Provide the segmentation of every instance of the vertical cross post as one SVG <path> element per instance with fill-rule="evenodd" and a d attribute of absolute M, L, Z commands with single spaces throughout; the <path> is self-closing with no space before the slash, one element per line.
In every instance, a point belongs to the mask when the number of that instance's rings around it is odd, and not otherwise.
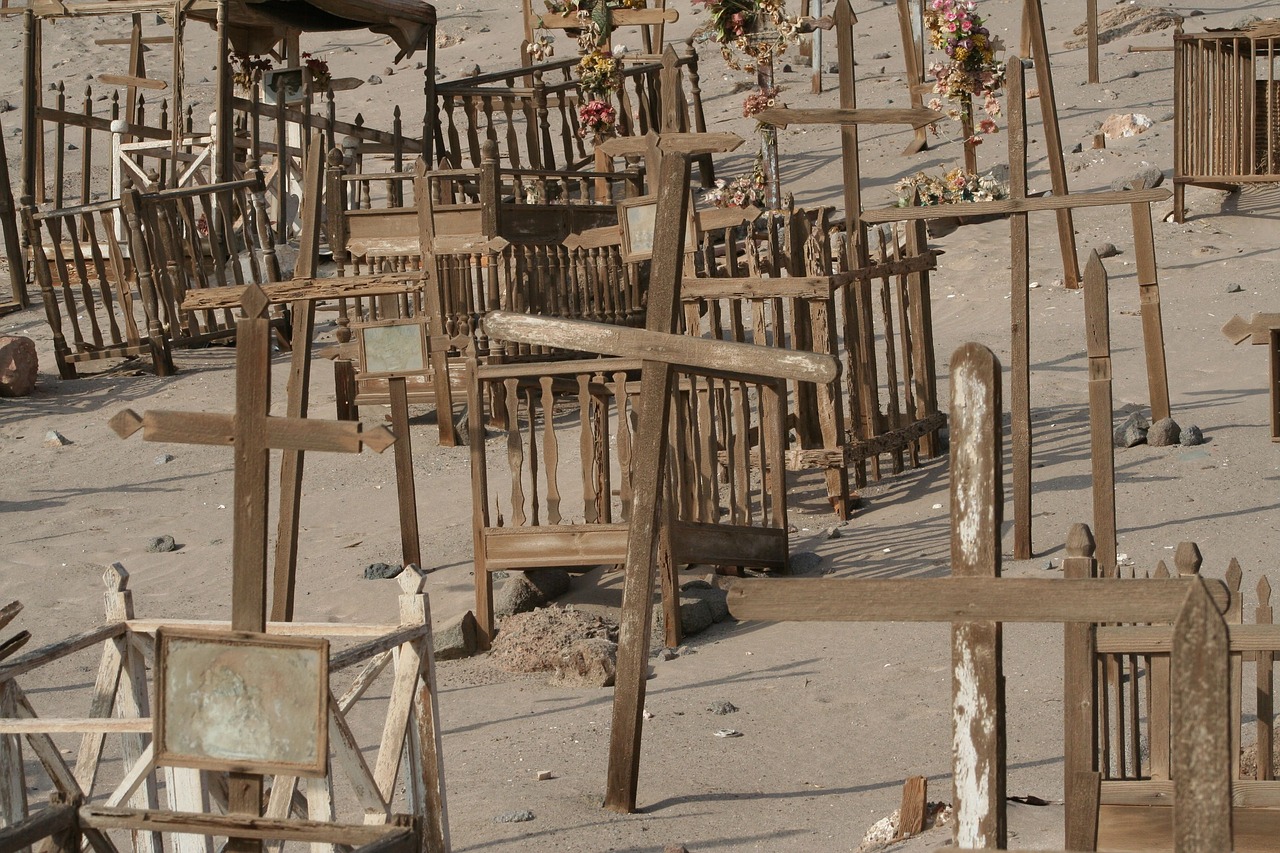
<path fill-rule="evenodd" d="M 952 624 L 953 772 L 957 808 L 954 840 L 957 848 L 1002 849 L 1006 846 L 1004 701 L 1001 624 L 990 621 L 965 621 Z M 1002 465 L 1002 413 L 1000 363 L 989 349 L 973 343 L 962 346 L 952 357 L 951 548 L 952 575 L 956 577 L 1000 577 L 1001 566 L 1000 533 L 1003 506 Z"/>

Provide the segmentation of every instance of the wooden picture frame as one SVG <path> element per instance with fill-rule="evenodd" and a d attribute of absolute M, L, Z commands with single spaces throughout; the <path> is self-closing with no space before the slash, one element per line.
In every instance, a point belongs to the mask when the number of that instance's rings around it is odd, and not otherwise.
<path fill-rule="evenodd" d="M 289 637 L 246 632 L 159 628 L 156 633 L 156 704 L 154 722 L 155 764 L 213 770 L 320 777 L 326 775 L 328 762 L 329 643 L 325 638 Z"/>
<path fill-rule="evenodd" d="M 618 204 L 618 220 L 622 237 L 621 242 L 623 261 L 629 263 L 652 259 L 653 249 L 653 238 L 657 224 L 657 200 L 654 194 L 622 200 Z M 686 225 L 684 243 L 686 255 L 695 251 L 698 244 L 697 217 L 691 200 Z"/>
<path fill-rule="evenodd" d="M 306 67 L 269 69 L 262 73 L 263 103 L 274 106 L 279 102 L 280 92 L 284 91 L 284 100 L 286 104 L 300 104 L 307 100 Z"/>
<path fill-rule="evenodd" d="M 361 377 L 379 377 L 424 375 L 430 371 L 429 339 L 426 320 L 422 318 L 399 318 L 351 325 L 357 336 L 360 356 Z"/>

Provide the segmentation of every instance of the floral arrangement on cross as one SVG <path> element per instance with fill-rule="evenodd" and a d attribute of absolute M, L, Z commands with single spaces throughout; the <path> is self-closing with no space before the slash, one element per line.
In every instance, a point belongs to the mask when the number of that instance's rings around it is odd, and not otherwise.
<path fill-rule="evenodd" d="M 612 10 L 645 8 L 645 0 L 544 0 L 548 12 L 558 15 L 575 15 L 582 26 L 567 31 L 576 38 L 581 58 L 574 70 L 583 96 L 578 111 L 580 138 L 590 136 L 596 145 L 617 133 L 618 114 L 611 101 L 622 85 L 621 58 L 626 49 L 610 49 L 609 42 L 613 27 Z M 526 50 L 534 61 L 543 61 L 554 56 L 554 37 L 540 31 L 527 46 Z M 546 29 L 545 23 L 539 18 L 538 29 Z"/>
<path fill-rule="evenodd" d="M 997 119 L 1002 113 L 997 95 L 1005 88 L 1006 64 L 995 56 L 1004 49 L 998 38 L 992 36 L 983 19 L 977 12 L 976 0 L 930 0 L 923 15 L 930 46 L 946 57 L 930 64 L 928 72 L 934 81 L 934 97 L 928 104 L 930 109 L 946 113 L 961 124 L 965 151 L 965 167 L 953 170 L 940 177 L 920 172 L 897 183 L 898 205 L 909 205 L 913 196 L 923 205 L 995 200 L 1007 197 L 1007 187 L 990 175 L 977 175 L 976 149 L 984 135 L 998 133 Z M 975 104 L 980 104 L 984 116 L 974 125 Z"/>
<path fill-rule="evenodd" d="M 710 18 L 695 34 L 697 41 L 717 43 L 727 64 L 732 68 L 756 74 L 757 89 L 744 99 L 743 116 L 751 119 L 769 107 L 783 106 L 773 77 L 774 60 L 797 42 L 802 30 L 802 18 L 788 14 L 784 0 L 692 0 L 693 4 L 703 6 Z M 717 180 L 715 187 L 704 194 L 703 200 L 718 207 L 742 207 L 763 202 L 775 207 L 781 202 L 776 128 L 758 123 L 757 130 L 762 140 L 751 172 L 728 182 Z"/>

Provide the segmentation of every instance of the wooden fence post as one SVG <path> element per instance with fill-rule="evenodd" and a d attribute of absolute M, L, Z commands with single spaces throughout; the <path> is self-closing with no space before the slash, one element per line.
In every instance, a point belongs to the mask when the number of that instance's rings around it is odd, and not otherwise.
<path fill-rule="evenodd" d="M 1092 489 L 1094 528 L 1098 540 L 1097 558 L 1106 576 L 1115 575 L 1117 555 L 1114 454 L 1112 431 L 1113 404 L 1112 393 L 1112 372 L 1109 321 L 1108 277 L 1096 251 L 1091 253 L 1085 269 L 1084 282 L 1085 314 L 1092 469 Z"/>
<path fill-rule="evenodd" d="M 1230 686 L 1227 626 L 1212 601 L 1203 579 L 1197 576 L 1174 627 L 1172 665 L 1174 821 L 1174 850 L 1180 852 L 1232 850 L 1231 814 L 1232 810 L 1230 769 L 1231 763 L 1227 703 L 1221 701 Z"/>
<path fill-rule="evenodd" d="M 1065 623 L 1064 628 L 1064 767 L 1065 847 L 1074 850 L 1094 850 L 1096 845 L 1096 818 L 1098 803 L 1094 786 L 1085 784 L 1091 775 L 1097 776 L 1096 755 L 1097 739 L 1095 709 L 1097 698 L 1094 668 L 1096 644 L 1093 623 Z M 1097 578 L 1097 564 L 1093 557 L 1095 543 L 1088 525 L 1074 524 L 1067 538 L 1067 555 L 1062 564 L 1064 580 Z"/>
<path fill-rule="evenodd" d="M 1002 413 L 1000 365 L 992 351 L 972 342 L 957 349 L 951 359 L 951 552 L 952 572 L 955 577 L 999 577 L 1001 566 L 1002 476 Z M 952 633 L 953 763 L 956 847 L 967 848 L 1004 848 L 1006 843 L 1004 706 L 1000 623 L 986 621 L 953 622 Z"/>

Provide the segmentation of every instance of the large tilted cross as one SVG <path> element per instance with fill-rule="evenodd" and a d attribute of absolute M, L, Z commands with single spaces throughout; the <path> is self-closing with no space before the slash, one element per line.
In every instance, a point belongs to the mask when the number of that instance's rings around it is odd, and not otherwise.
<path fill-rule="evenodd" d="M 231 630 L 263 633 L 266 627 L 267 560 L 270 454 L 271 450 L 359 453 L 365 446 L 379 452 L 394 444 L 394 435 L 383 426 L 364 432 L 359 423 L 328 421 L 296 417 L 273 417 L 270 413 L 270 322 L 267 317 L 269 298 L 261 288 L 254 284 L 244 289 L 240 304 L 244 314 L 236 323 L 236 409 L 234 414 L 166 411 L 148 411 L 141 415 L 126 408 L 110 419 L 111 428 L 124 439 L 141 430 L 145 441 L 231 446 L 235 454 L 233 508 L 232 593 Z M 262 777 L 256 774 L 231 773 L 230 806 L 234 813 L 257 815 L 261 813 Z"/>

